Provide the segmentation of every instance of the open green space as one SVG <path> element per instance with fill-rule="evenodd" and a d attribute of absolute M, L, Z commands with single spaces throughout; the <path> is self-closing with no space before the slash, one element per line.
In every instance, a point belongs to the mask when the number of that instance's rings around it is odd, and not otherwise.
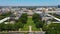
<path fill-rule="evenodd" d="M 32 16 L 28 16 L 27 24 L 25 24 L 23 28 L 20 30 L 24 31 L 28 31 L 29 30 L 29 26 L 32 26 L 32 31 L 40 31 L 40 29 L 38 27 L 37 29 L 34 23 L 33 24 Z"/>

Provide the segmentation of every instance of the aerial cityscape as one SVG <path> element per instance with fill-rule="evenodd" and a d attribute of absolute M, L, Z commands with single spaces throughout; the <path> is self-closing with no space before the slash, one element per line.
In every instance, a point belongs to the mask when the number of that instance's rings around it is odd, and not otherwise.
<path fill-rule="evenodd" d="M 5 1 L 1 0 L 0 1 L 0 34 L 60 34 L 60 0 L 50 0 L 52 1 L 48 0 L 34 0 L 36 1 L 32 0 L 3 0 Z M 45 4 L 44 5 L 44 3 L 45 3 Z"/>

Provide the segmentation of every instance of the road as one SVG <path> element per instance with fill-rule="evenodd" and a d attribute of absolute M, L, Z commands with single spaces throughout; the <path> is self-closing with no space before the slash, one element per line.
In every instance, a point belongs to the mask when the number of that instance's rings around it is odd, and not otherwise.
<path fill-rule="evenodd" d="M 57 18 L 49 14 L 46 15 L 50 16 L 58 21 L 60 21 L 60 19 Z"/>
<path fill-rule="evenodd" d="M 25 32 L 27 31 L 20 31 L 22 32 L 15 31 L 17 32 L 13 31 L 15 32 L 0 32 L 0 34 L 3 34 L 1 33 L 6 34 L 26 34 L 24 33 L 33 34 L 45 34 L 45 32 L 36 31 L 28 32 L 30 31 Z"/>
<path fill-rule="evenodd" d="M 4 23 L 3 22 L 10 19 L 10 17 L 7 17 L 5 18 L 1 20 L 0 19 L 0 23 Z"/>

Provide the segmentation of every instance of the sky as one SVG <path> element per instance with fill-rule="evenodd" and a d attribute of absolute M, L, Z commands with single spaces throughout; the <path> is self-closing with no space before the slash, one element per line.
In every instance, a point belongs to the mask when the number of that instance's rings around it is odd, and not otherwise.
<path fill-rule="evenodd" d="M 60 0 L 0 0 L 0 6 L 53 6 L 60 5 Z"/>

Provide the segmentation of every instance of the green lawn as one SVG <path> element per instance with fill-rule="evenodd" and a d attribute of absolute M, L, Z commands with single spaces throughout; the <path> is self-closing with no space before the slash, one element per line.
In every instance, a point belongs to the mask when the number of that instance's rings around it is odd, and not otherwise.
<path fill-rule="evenodd" d="M 40 31 L 40 29 L 35 27 L 35 24 L 33 23 L 32 16 L 28 16 L 27 24 L 25 24 L 23 28 L 20 30 L 24 31 L 28 31 L 29 30 L 29 26 L 32 26 L 32 30 L 35 31 Z"/>

